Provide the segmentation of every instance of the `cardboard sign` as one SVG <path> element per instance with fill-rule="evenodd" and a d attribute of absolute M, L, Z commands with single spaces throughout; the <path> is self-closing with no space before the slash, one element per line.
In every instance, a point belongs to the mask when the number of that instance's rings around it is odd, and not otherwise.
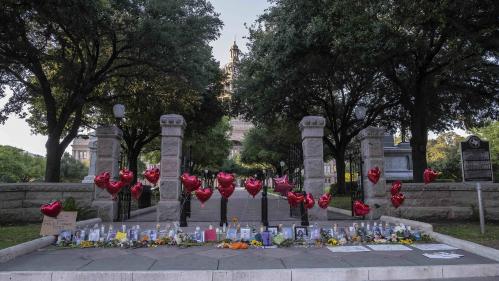
<path fill-rule="evenodd" d="M 57 218 L 47 217 L 49 216 L 44 216 L 44 217 L 40 233 L 40 235 L 44 236 L 51 235 L 57 235 L 63 230 L 71 230 L 71 231 L 76 229 L 76 224 L 77 212 L 71 212 L 61 211 Z"/>

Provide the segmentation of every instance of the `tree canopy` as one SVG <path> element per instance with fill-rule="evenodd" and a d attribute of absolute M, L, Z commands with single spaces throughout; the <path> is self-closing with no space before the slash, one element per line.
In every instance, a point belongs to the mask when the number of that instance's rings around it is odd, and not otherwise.
<path fill-rule="evenodd" d="M 11 112 L 26 116 L 24 106 L 29 103 L 30 124 L 36 132 L 47 134 L 47 161 L 45 179 L 49 181 L 58 181 L 60 176 L 60 160 L 65 149 L 78 133 L 79 128 L 87 123 L 87 118 L 93 116 L 92 103 L 115 98 L 118 94 L 104 89 L 102 85 L 114 78 L 131 77 L 143 77 L 150 73 L 145 68 L 160 72 L 167 78 L 173 78 L 195 85 L 205 85 L 200 77 L 205 70 L 203 66 L 207 55 L 199 56 L 210 50 L 207 44 L 218 36 L 221 23 L 211 4 L 203 0 L 137 0 L 131 1 L 101 0 L 71 0 L 67 1 L 51 0 L 47 1 L 5 0 L 0 11 L 0 82 L 3 87 L 8 86 L 15 92 L 0 112 L 0 117 L 3 121 Z"/>

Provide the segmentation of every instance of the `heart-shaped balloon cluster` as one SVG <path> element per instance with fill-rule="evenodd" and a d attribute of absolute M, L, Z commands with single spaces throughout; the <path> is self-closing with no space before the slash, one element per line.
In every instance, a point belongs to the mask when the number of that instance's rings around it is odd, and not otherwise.
<path fill-rule="evenodd" d="M 58 216 L 62 209 L 62 203 L 58 200 L 48 204 L 43 204 L 40 209 L 41 213 L 47 216 L 55 218 Z"/>
<path fill-rule="evenodd" d="M 402 187 L 402 185 L 401 181 L 397 180 L 392 183 L 391 192 L 391 200 L 392 204 L 395 208 L 399 208 L 397 207 L 401 206 L 405 199 L 405 196 L 400 192 Z"/>
<path fill-rule="evenodd" d="M 305 196 L 303 193 L 299 192 L 295 192 L 289 191 L 288 193 L 287 191 L 287 196 L 288 202 L 290 206 L 295 207 L 299 204 L 305 200 Z"/>
<path fill-rule="evenodd" d="M 304 206 L 306 209 L 310 209 L 314 207 L 315 203 L 315 201 L 312 194 L 311 193 L 307 193 L 304 200 Z"/>
<path fill-rule="evenodd" d="M 119 173 L 120 181 L 125 185 L 126 185 L 130 184 L 133 180 L 134 176 L 133 172 L 127 169 L 121 169 Z"/>
<path fill-rule="evenodd" d="M 195 191 L 195 195 L 197 198 L 201 203 L 201 207 L 204 207 L 204 203 L 210 199 L 213 193 L 213 191 L 211 187 L 208 187 L 204 188 L 200 188 L 196 190 Z"/>
<path fill-rule="evenodd" d="M 95 175 L 94 181 L 95 185 L 100 188 L 102 189 L 106 189 L 109 184 L 110 180 L 110 173 L 108 172 L 102 172 L 102 173 L 96 176 Z"/>
<path fill-rule="evenodd" d="M 399 208 L 397 207 L 401 206 L 405 199 L 405 197 L 402 193 L 398 193 L 394 195 L 392 195 L 391 200 L 392 204 L 395 208 Z"/>
<path fill-rule="evenodd" d="M 247 190 L 249 194 L 253 196 L 253 198 L 257 195 L 262 188 L 262 186 L 263 186 L 261 181 L 252 177 L 248 178 L 244 183 L 246 191 Z"/>
<path fill-rule="evenodd" d="M 117 195 L 125 185 L 122 181 L 111 181 L 108 186 L 106 190 L 112 195 L 114 201 L 116 199 Z"/>
<path fill-rule="evenodd" d="M 328 207 L 332 197 L 331 193 L 327 192 L 329 193 L 323 193 L 325 194 L 321 195 L 318 201 L 318 206 L 323 209 L 326 209 Z"/>
<path fill-rule="evenodd" d="M 234 184 L 232 184 L 228 186 L 219 186 L 218 189 L 223 198 L 228 199 L 233 193 L 235 189 L 235 188 Z"/>
<path fill-rule="evenodd" d="M 376 166 L 368 171 L 368 178 L 373 184 L 377 184 L 381 175 L 381 170 Z"/>
<path fill-rule="evenodd" d="M 232 173 L 220 172 L 217 174 L 217 178 L 218 184 L 219 184 L 218 189 L 223 198 L 228 199 L 233 193 L 235 189 L 234 181 L 235 177 Z"/>
<path fill-rule="evenodd" d="M 141 196 L 143 191 L 143 187 L 142 183 L 138 182 L 133 186 L 131 187 L 130 192 L 131 190 L 131 195 L 135 200 L 139 200 L 140 196 Z"/>
<path fill-rule="evenodd" d="M 235 178 L 233 174 L 232 173 L 220 172 L 217 175 L 217 180 L 219 184 L 219 185 L 227 187 L 228 186 L 233 184 Z"/>
<path fill-rule="evenodd" d="M 392 195 L 398 194 L 401 190 L 402 185 L 401 181 L 397 180 L 397 181 L 392 182 L 391 192 L 391 196 Z"/>
<path fill-rule="evenodd" d="M 147 169 L 143 174 L 147 181 L 149 181 L 151 184 L 156 185 L 159 180 L 160 176 L 160 172 L 159 168 L 154 167 L 154 168 Z"/>
<path fill-rule="evenodd" d="M 285 175 L 281 177 L 277 177 L 273 179 L 274 183 L 274 190 L 275 192 L 279 192 L 281 195 L 285 195 L 286 194 L 294 188 L 294 184 L 290 182 L 287 175 Z"/>
<path fill-rule="evenodd" d="M 365 204 L 359 200 L 355 200 L 353 205 L 354 215 L 357 216 L 363 216 L 367 215 L 370 211 L 370 209 L 369 205 Z"/>
<path fill-rule="evenodd" d="M 438 172 L 435 171 L 430 168 L 426 168 L 424 171 L 423 175 L 424 183 L 427 184 L 433 182 L 438 176 Z"/>
<path fill-rule="evenodd" d="M 200 187 L 202 183 L 200 179 L 194 175 L 190 175 L 190 174 L 186 172 L 181 175 L 181 180 L 184 188 L 184 192 L 186 193 L 190 193 L 196 190 Z"/>

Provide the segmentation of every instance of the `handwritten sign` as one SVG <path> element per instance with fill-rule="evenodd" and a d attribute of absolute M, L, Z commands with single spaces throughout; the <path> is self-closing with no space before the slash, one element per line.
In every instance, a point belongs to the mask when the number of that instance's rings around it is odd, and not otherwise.
<path fill-rule="evenodd" d="M 57 218 L 47 217 L 49 216 L 44 216 L 40 233 L 40 235 L 44 236 L 49 235 L 57 235 L 63 230 L 76 230 L 76 224 L 77 212 L 69 212 L 61 211 Z"/>
<path fill-rule="evenodd" d="M 463 174 L 463 181 L 467 182 L 468 181 L 492 181 L 492 167 L 489 146 L 489 142 L 481 140 L 479 137 L 473 135 L 468 137 L 465 141 L 460 143 L 461 149 L 462 168 Z"/>

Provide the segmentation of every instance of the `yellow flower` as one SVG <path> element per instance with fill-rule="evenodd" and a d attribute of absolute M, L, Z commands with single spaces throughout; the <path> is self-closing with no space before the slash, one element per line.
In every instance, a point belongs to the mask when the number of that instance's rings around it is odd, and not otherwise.
<path fill-rule="evenodd" d="M 338 240 L 337 240 L 333 238 L 332 238 L 330 239 L 329 239 L 327 243 L 330 245 L 335 246 L 339 244 Z"/>

